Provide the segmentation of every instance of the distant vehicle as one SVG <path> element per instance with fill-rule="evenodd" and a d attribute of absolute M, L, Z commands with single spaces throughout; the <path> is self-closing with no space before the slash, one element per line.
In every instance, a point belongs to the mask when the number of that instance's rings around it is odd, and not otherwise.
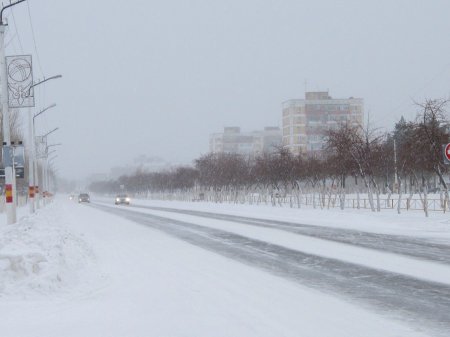
<path fill-rule="evenodd" d="M 89 194 L 85 193 L 80 193 L 82 194 L 79 194 L 78 198 L 78 202 L 81 203 L 81 202 L 85 202 L 89 203 L 90 202 L 90 198 Z"/>
<path fill-rule="evenodd" d="M 126 194 L 118 194 L 115 199 L 115 205 L 124 204 L 129 205 L 130 203 L 130 197 Z"/>
<path fill-rule="evenodd" d="M 75 197 L 72 193 L 69 197 L 69 200 L 73 200 Z"/>

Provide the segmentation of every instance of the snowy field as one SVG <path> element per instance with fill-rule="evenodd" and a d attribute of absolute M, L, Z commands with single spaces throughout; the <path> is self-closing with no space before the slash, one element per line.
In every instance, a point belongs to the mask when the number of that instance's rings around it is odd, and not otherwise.
<path fill-rule="evenodd" d="M 170 202 L 134 201 L 130 207 L 113 205 L 113 199 L 96 199 L 92 205 L 78 204 L 62 198 L 31 217 L 23 210 L 19 224 L 0 227 L 0 336 L 7 336 L 234 336 L 306 336 L 311 337 L 334 336 L 446 336 L 450 306 L 450 252 L 446 245 L 450 243 L 450 214 L 434 213 L 427 220 L 420 212 L 407 214 L 358 212 L 334 210 L 303 210 L 265 206 Z M 407 297 L 408 287 L 416 289 L 418 300 L 399 304 L 405 306 L 405 310 L 397 310 L 395 301 L 383 303 L 383 298 L 370 299 L 370 289 L 374 287 L 388 298 L 394 299 Z M 292 254 L 293 261 L 285 263 L 299 269 L 277 269 L 277 265 L 270 266 L 270 261 L 276 261 L 276 254 Z M 310 269 L 308 263 L 326 265 L 331 261 L 338 270 L 334 274 Z M 361 244 L 333 238 L 336 233 L 349 233 L 361 238 Z M 307 224 L 321 231 L 295 227 L 281 222 Z M 371 276 L 372 282 L 366 293 L 364 277 Z M 243 217 L 270 221 L 258 222 Z M 213 213 L 213 217 L 195 212 Z M 235 217 L 218 218 L 217 214 Z M 248 240 L 241 245 L 236 239 Z M 322 232 L 323 226 L 333 231 Z M 433 313 L 433 306 L 442 316 Z M 332 235 L 328 240 L 320 235 Z M 237 256 L 237 251 L 248 255 Z M 268 249 L 280 249 L 272 253 Z"/>

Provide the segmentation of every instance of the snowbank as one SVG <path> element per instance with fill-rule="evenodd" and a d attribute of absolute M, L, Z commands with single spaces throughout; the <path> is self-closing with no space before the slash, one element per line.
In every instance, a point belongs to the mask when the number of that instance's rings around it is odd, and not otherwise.
<path fill-rule="evenodd" d="M 96 273 L 95 257 L 89 244 L 79 235 L 69 232 L 63 215 L 64 209 L 58 206 L 51 205 L 32 216 L 26 216 L 21 218 L 18 223 L 11 225 L 0 225 L 0 298 L 8 297 L 27 298 L 71 291 L 75 287 L 91 282 Z"/>

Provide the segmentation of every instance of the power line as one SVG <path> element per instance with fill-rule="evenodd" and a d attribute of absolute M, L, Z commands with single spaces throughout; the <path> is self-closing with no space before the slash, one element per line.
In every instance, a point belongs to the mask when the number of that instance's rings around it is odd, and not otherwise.
<path fill-rule="evenodd" d="M 17 24 L 15 18 L 13 9 L 11 7 L 11 14 L 13 18 L 15 30 L 19 44 L 20 50 L 22 54 L 23 52 L 23 47 L 20 36 L 18 30 Z"/>
<path fill-rule="evenodd" d="M 33 24 L 32 22 L 31 13 L 29 2 L 30 1 L 26 1 L 27 5 L 28 15 L 31 29 L 33 42 L 36 55 L 38 63 L 39 68 L 41 73 L 44 78 L 45 76 L 45 75 L 41 64 L 36 41 Z"/>
<path fill-rule="evenodd" d="M 17 35 L 15 32 L 12 36 L 13 37 L 10 37 L 9 41 L 5 42 L 5 48 L 9 46 L 13 41 Z M 9 32 L 9 29 L 7 29 L 5 33 L 6 36 Z"/>
<path fill-rule="evenodd" d="M 450 65 L 450 63 L 446 63 L 436 74 L 432 78 L 425 82 L 423 86 L 416 90 L 410 95 L 409 99 L 406 99 L 403 101 L 393 109 L 390 111 L 390 115 L 395 113 L 395 114 L 408 103 L 413 105 L 414 100 L 414 96 L 418 95 L 421 92 L 426 89 L 438 78 L 445 74 L 445 72 Z"/>
<path fill-rule="evenodd" d="M 5 35 L 13 34 L 12 38 L 5 44 L 5 47 L 11 45 L 12 48 L 15 54 L 19 54 L 18 53 L 16 46 L 15 39 L 17 37 L 17 33 L 12 34 L 14 33 L 13 32 L 9 27 L 11 26 L 7 26 L 6 30 L 5 31 Z"/>

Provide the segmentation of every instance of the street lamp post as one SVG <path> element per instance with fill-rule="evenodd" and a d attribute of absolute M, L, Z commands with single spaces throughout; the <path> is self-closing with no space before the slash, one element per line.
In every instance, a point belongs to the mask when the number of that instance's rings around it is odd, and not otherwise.
<path fill-rule="evenodd" d="M 49 146 L 47 146 L 47 137 L 52 133 L 59 129 L 58 127 L 54 129 L 39 137 L 42 139 L 42 142 L 40 143 L 44 144 L 43 140 L 45 139 L 45 149 L 43 153 L 36 157 L 38 158 L 41 163 L 40 168 L 41 166 L 41 181 L 39 178 L 38 166 L 38 161 L 36 161 L 35 172 L 35 176 L 37 184 L 40 180 L 42 184 L 42 191 L 44 191 L 44 192 L 40 193 L 37 194 L 38 198 L 37 199 L 37 207 L 40 208 L 40 198 L 39 198 L 42 193 L 43 196 L 45 189 L 45 181 L 46 183 L 45 177 L 45 173 L 46 167 L 45 163 L 43 159 L 48 157 L 49 153 L 48 150 Z M 37 191 L 39 191 L 38 185 L 36 187 Z"/>
<path fill-rule="evenodd" d="M 3 120 L 3 146 L 5 150 L 4 153 L 5 157 L 3 159 L 5 167 L 5 208 L 7 219 L 7 224 L 12 224 L 16 222 L 16 210 L 15 210 L 13 197 L 15 193 L 14 188 L 15 179 L 13 169 L 13 161 L 11 147 L 11 143 L 9 119 L 8 91 L 6 62 L 5 55 L 5 46 L 4 41 L 6 25 L 3 20 L 3 11 L 26 0 L 17 0 L 17 1 L 9 4 L 3 7 L 0 12 L 0 90 L 1 98 L 0 98 Z"/>
<path fill-rule="evenodd" d="M 54 173 L 53 174 L 53 179 L 54 177 L 55 171 L 54 166 L 54 162 L 53 161 L 59 156 L 55 155 L 51 157 L 50 156 L 48 157 L 47 166 L 48 166 L 47 171 L 47 187 L 48 191 L 51 191 L 52 189 L 50 182 L 51 182 L 50 176 L 50 172 Z M 54 179 L 53 180 L 53 187 L 55 186 Z"/>
<path fill-rule="evenodd" d="M 53 150 L 49 152 L 49 148 L 62 145 L 61 143 L 56 143 L 54 144 L 46 145 L 44 157 L 45 157 L 45 165 L 43 165 L 42 170 L 43 175 L 42 177 L 43 187 L 44 193 L 43 191 L 44 201 L 44 206 L 47 202 L 46 195 L 47 195 L 49 186 L 48 178 L 48 174 L 49 156 L 50 154 L 55 152 L 57 150 Z M 45 136 L 57 130 L 59 128 L 57 128 L 45 135 Z"/>
<path fill-rule="evenodd" d="M 41 111 L 37 114 L 33 116 L 32 111 L 30 106 L 28 109 L 29 144 L 28 147 L 29 169 L 29 195 L 30 213 L 34 213 L 36 207 L 39 208 L 39 194 L 38 185 L 35 181 L 35 163 L 36 159 L 35 148 L 35 144 L 34 133 L 35 135 L 34 122 L 35 118 L 50 108 L 56 106 L 56 104 L 52 104 L 52 105 Z M 31 85 L 28 91 L 28 96 L 31 96 L 32 91 L 35 87 L 53 79 L 61 78 L 63 75 L 56 75 L 44 79 L 35 83 Z"/>
<path fill-rule="evenodd" d="M 40 207 L 39 179 L 38 174 L 38 168 L 36 154 L 35 131 L 35 119 L 43 113 L 51 108 L 56 107 L 56 104 L 52 104 L 39 112 L 35 114 L 32 118 L 31 136 L 30 139 L 31 139 L 30 146 L 31 156 L 29 156 L 30 163 L 30 167 L 32 167 L 32 171 L 29 175 L 30 180 L 29 185 L 31 186 L 35 196 L 34 200 L 36 204 L 36 208 L 39 209 Z M 31 205 L 30 208 L 31 210 Z"/>

